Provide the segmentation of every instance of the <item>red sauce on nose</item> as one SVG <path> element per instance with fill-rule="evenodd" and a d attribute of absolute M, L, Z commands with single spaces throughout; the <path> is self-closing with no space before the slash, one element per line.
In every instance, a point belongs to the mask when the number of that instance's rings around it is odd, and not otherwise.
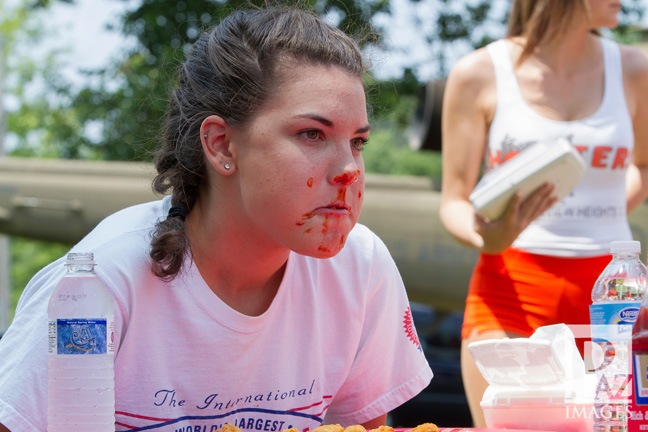
<path fill-rule="evenodd" d="M 341 182 L 345 184 L 349 184 L 353 182 L 360 176 L 361 172 L 360 170 L 356 170 L 355 172 L 343 174 L 334 178 L 334 182 Z"/>
<path fill-rule="evenodd" d="M 307 181 L 307 185 L 308 187 L 312 187 L 314 179 L 311 176 Z"/>

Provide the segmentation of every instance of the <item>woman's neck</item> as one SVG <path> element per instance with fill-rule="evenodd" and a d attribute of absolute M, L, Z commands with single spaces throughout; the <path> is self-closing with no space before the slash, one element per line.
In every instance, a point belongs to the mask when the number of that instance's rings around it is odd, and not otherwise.
<path fill-rule="evenodd" d="M 571 121 L 585 118 L 594 113 L 601 105 L 604 93 L 604 66 L 602 49 L 599 37 L 588 32 L 579 33 L 573 32 L 555 43 L 545 43 L 540 45 L 521 63 L 516 65 L 515 73 L 522 97 L 528 106 L 542 116 L 559 121 Z M 521 53 L 524 40 L 518 39 L 512 54 L 514 62 Z"/>
<path fill-rule="evenodd" d="M 538 45 L 530 56 L 535 60 L 545 65 L 556 73 L 561 74 L 569 75 L 575 71 L 579 70 L 585 65 L 589 64 L 595 59 L 600 51 L 600 44 L 596 35 L 587 31 L 585 32 L 572 32 L 567 34 L 562 38 Z"/>
<path fill-rule="evenodd" d="M 289 253 L 288 249 L 270 246 L 271 242 L 264 242 L 258 238 L 252 238 L 252 229 L 237 225 L 218 211 L 203 211 L 205 207 L 197 203 L 187 218 L 186 225 L 191 244 L 194 263 L 210 289 L 224 302 L 234 309 L 246 315 L 257 316 L 266 311 L 272 302 L 282 281 Z"/>

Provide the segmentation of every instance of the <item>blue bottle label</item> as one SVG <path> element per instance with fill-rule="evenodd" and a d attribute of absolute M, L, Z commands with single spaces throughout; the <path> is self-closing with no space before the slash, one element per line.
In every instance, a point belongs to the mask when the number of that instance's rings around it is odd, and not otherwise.
<path fill-rule="evenodd" d="M 114 352 L 114 323 L 112 319 L 58 319 L 49 321 L 49 350 L 50 354 L 105 354 Z"/>
<path fill-rule="evenodd" d="M 637 319 L 641 303 L 639 302 L 609 302 L 611 303 L 595 304 L 589 306 L 590 312 L 590 322 L 592 325 L 591 333 L 593 341 L 604 340 L 612 342 L 619 341 L 628 341 L 631 337 L 633 325 Z"/>

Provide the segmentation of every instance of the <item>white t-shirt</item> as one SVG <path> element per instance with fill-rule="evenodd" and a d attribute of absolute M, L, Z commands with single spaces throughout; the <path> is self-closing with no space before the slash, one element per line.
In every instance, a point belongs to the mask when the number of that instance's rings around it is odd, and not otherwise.
<path fill-rule="evenodd" d="M 428 385 L 432 375 L 413 327 L 409 305 L 400 275 L 383 242 L 366 227 L 356 224 L 341 252 L 331 259 L 318 259 L 291 253 L 280 288 L 268 311 L 255 318 L 238 313 L 220 300 L 205 283 L 193 265 L 169 284 L 151 274 L 148 253 L 151 226 L 167 214 L 169 199 L 127 208 L 107 218 L 72 250 L 94 252 L 98 274 L 113 293 L 116 306 L 115 322 L 117 346 L 115 361 L 116 431 L 212 431 L 229 422 L 249 431 L 277 431 L 288 428 L 311 429 L 323 423 L 358 424 L 380 416 L 407 401 Z M 64 273 L 63 258 L 42 269 L 27 286 L 19 302 L 14 321 L 0 343 L 0 422 L 14 431 L 44 431 L 46 427 L 47 353 L 47 302 L 54 287 Z"/>
<path fill-rule="evenodd" d="M 486 172 L 493 169 L 527 147 L 537 142 L 564 137 L 571 143 L 585 160 L 586 166 L 584 177 L 570 195 L 555 205 L 528 226 L 513 243 L 513 247 L 537 254 L 567 257 L 608 255 L 611 241 L 632 239 L 626 213 L 625 176 L 630 163 L 634 144 L 632 121 L 625 98 L 620 51 L 618 44 L 600 37 L 604 66 L 604 96 L 597 110 L 588 117 L 573 121 L 558 121 L 544 117 L 533 110 L 522 97 L 514 71 L 507 40 L 500 40 L 490 44 L 487 49 L 494 63 L 497 92 L 497 108 L 489 133 L 489 141 L 484 163 Z"/>

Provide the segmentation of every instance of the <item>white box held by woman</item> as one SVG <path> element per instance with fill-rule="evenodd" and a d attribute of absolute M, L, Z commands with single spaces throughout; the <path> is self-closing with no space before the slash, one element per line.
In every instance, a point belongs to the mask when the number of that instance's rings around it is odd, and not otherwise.
<path fill-rule="evenodd" d="M 517 189 L 524 199 L 544 183 L 549 182 L 555 185 L 554 194 L 560 201 L 571 192 L 581 179 L 585 170 L 585 162 L 576 149 L 565 138 L 560 138 L 554 141 L 546 142 L 539 142 L 525 149 L 518 154 L 484 176 L 479 182 L 471 194 L 469 198 L 476 211 L 483 216 L 491 220 L 496 219 L 505 211 L 506 206 Z"/>

